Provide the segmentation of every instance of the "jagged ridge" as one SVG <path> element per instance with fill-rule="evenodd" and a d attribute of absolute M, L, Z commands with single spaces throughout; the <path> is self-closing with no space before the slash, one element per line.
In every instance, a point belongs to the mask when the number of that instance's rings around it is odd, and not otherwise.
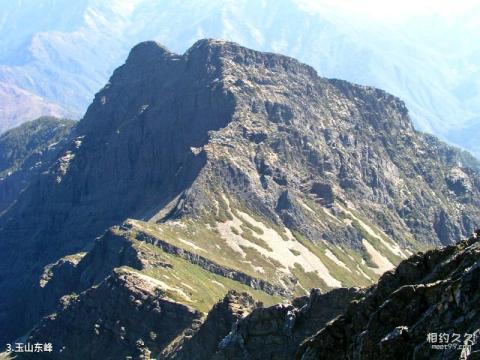
<path fill-rule="evenodd" d="M 479 352 L 478 336 L 480 321 L 478 309 L 480 269 L 480 230 L 474 236 L 457 244 L 415 255 L 401 263 L 395 271 L 384 275 L 377 284 L 370 289 L 363 298 L 350 304 L 344 313 L 311 338 L 304 342 L 297 353 L 297 359 L 349 359 L 353 358 L 370 359 L 456 359 L 460 358 L 477 359 Z M 427 340 L 430 334 L 448 334 L 449 341 Z M 432 348 L 440 344 L 466 345 L 464 349 L 457 347 L 447 347 L 441 351 Z M 453 334 L 460 334 L 459 342 L 453 338 Z M 465 333 L 473 335 L 470 341 L 466 338 Z"/>

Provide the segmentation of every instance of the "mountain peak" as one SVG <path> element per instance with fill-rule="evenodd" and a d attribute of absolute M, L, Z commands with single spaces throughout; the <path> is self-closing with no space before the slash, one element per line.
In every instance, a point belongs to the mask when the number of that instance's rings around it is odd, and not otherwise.
<path fill-rule="evenodd" d="M 155 59 L 162 58 L 170 56 L 174 54 L 168 50 L 165 46 L 155 41 L 146 41 L 139 43 L 132 48 L 129 54 L 126 63 L 135 63 L 140 61 L 144 62 L 148 59 Z"/>
<path fill-rule="evenodd" d="M 196 53 L 206 53 L 211 55 L 210 59 L 217 57 L 229 60 L 234 63 L 244 66 L 261 66 L 276 71 L 288 71 L 294 73 L 304 73 L 313 78 L 318 78 L 317 72 L 310 66 L 303 63 L 291 57 L 275 53 L 258 51 L 243 46 L 237 43 L 230 41 L 215 39 L 202 39 L 193 44 L 184 55 L 188 58 L 194 57 Z"/>
<path fill-rule="evenodd" d="M 247 71 L 247 67 L 258 67 L 277 72 L 285 72 L 298 75 L 302 74 L 307 76 L 312 82 L 319 77 L 313 68 L 290 57 L 278 54 L 253 50 L 230 41 L 215 39 L 201 39 L 196 42 L 183 54 L 177 54 L 172 52 L 166 47 L 155 41 L 145 41 L 134 46 L 130 52 L 125 64 L 127 71 L 127 76 L 133 72 L 150 82 L 153 76 L 163 73 L 171 78 L 175 73 L 177 77 L 188 68 L 192 71 L 204 72 L 207 67 L 207 73 L 217 73 L 216 78 L 221 74 L 217 72 L 226 69 Z"/>
<path fill-rule="evenodd" d="M 227 46 L 225 45 L 240 47 L 245 48 L 239 44 L 235 42 L 221 39 L 208 38 L 204 38 L 197 41 L 191 46 L 187 52 L 192 50 L 195 49 L 203 47 L 218 47 Z"/>
<path fill-rule="evenodd" d="M 434 146 L 412 128 L 404 107 L 394 98 L 374 89 L 319 78 L 312 68 L 286 56 L 260 52 L 229 42 L 208 39 L 198 42 L 183 55 L 173 54 L 156 42 L 143 42 L 133 49 L 126 63 L 115 70 L 109 82 L 98 94 L 68 144 L 60 148 L 54 162 L 0 218 L 0 236 L 11 241 L 0 243 L 5 259 L 0 265 L 2 303 L 19 309 L 0 318 L 8 327 L 0 333 L 0 340 L 17 335 L 32 325 L 32 320 L 44 314 L 45 309 L 35 309 L 32 316 L 19 316 L 27 302 L 17 305 L 20 292 L 29 294 L 27 287 L 43 274 L 43 268 L 68 254 L 80 252 L 91 247 L 94 239 L 108 228 L 129 219 L 135 222 L 135 229 L 121 230 L 140 247 L 152 245 L 155 253 L 167 252 L 217 275 L 236 274 L 231 280 L 272 296 L 303 295 L 308 288 L 319 287 L 325 290 L 340 286 L 367 285 L 416 250 L 441 243 L 445 244 L 470 232 L 480 220 L 480 177 L 468 168 L 457 169 L 456 153 L 440 143 Z"/>

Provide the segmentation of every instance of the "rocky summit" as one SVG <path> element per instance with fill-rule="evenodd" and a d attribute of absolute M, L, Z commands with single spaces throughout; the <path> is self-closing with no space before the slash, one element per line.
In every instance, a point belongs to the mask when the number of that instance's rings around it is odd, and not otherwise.
<path fill-rule="evenodd" d="M 96 96 L 82 120 L 62 137 L 40 171 L 28 173 L 28 181 L 0 215 L 0 250 L 4 257 L 0 265 L 0 343 L 20 338 L 53 342 L 54 356 L 73 358 L 115 358 L 134 357 L 189 358 L 230 357 L 237 353 L 255 354 L 259 344 L 286 344 L 275 352 L 277 358 L 293 357 L 297 347 L 364 293 L 356 287 L 366 287 L 414 253 L 449 244 L 469 235 L 480 221 L 480 166 L 474 158 L 414 129 L 403 101 L 381 90 L 319 77 L 312 68 L 288 57 L 251 50 L 229 42 L 202 39 L 180 56 L 153 42 L 139 43 Z M 268 356 L 268 348 L 252 357 Z M 91 347 L 77 349 L 83 342 Z"/>

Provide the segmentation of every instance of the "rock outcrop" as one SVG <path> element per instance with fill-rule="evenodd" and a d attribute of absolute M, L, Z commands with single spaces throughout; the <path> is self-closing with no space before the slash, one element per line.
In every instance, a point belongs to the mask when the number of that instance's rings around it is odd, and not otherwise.
<path fill-rule="evenodd" d="M 193 335 L 187 337 L 183 337 L 179 343 L 169 347 L 163 351 L 162 356 L 167 359 L 186 360 L 194 360 L 211 359 L 217 351 L 221 342 L 238 323 L 255 309 L 260 306 L 251 296 L 245 293 L 239 293 L 231 290 L 226 296 L 213 307 L 203 323 Z"/>
<path fill-rule="evenodd" d="M 46 317 L 29 332 L 26 341 L 30 343 L 52 343 L 53 353 L 43 354 L 47 359 L 118 359 L 128 357 L 135 359 L 147 359 L 152 358 L 186 360 L 227 359 L 291 359 L 301 342 L 344 310 L 349 302 L 363 293 L 358 289 L 336 289 L 322 295 L 318 289 L 313 289 L 310 295 L 294 299 L 291 304 L 277 305 L 265 308 L 249 294 L 231 291 L 209 311 L 205 318 L 200 313 L 169 298 L 168 293 L 162 290 L 166 284 L 124 267 L 115 270 L 107 279 L 79 294 L 74 293 L 63 297 L 56 312 Z M 18 354 L 18 359 L 42 358 L 42 354 L 30 354 Z"/>
<path fill-rule="evenodd" d="M 123 359 L 129 356 L 134 359 L 147 359 L 157 354 L 183 331 L 202 318 L 200 313 L 186 306 L 168 299 L 162 290 L 161 284 L 157 283 L 151 278 L 120 268 L 116 270 L 103 282 L 78 295 L 74 294 L 62 298 L 62 306 L 57 312 L 46 317 L 30 332 L 27 341 L 31 343 L 53 343 L 54 352 L 43 354 L 47 359 Z M 24 358 L 42 358 L 42 353 L 24 354 Z"/>
<path fill-rule="evenodd" d="M 393 359 L 477 359 L 480 353 L 480 346 L 478 342 L 480 323 L 479 299 L 480 269 L 480 230 L 476 235 L 457 244 L 415 255 L 401 263 L 396 270 L 385 274 L 376 285 L 369 289 L 363 297 L 350 303 L 346 311 L 302 344 L 296 356 L 298 360 L 323 359 Z"/>
<path fill-rule="evenodd" d="M 329 321 L 343 312 L 348 304 L 356 297 L 361 295 L 362 291 L 358 289 L 348 289 L 343 288 L 334 290 L 322 295 L 316 288 L 312 290 L 310 296 L 295 299 L 292 304 L 284 305 L 278 305 L 268 308 L 260 308 L 255 310 L 249 315 L 235 324 L 232 330 L 219 344 L 219 351 L 211 358 L 216 360 L 237 359 L 259 359 L 290 359 L 294 358 L 297 348 L 304 339 L 312 335 L 325 325 Z"/>
<path fill-rule="evenodd" d="M 111 228 L 100 238 L 96 242 L 92 249 L 87 253 L 83 252 L 66 256 L 54 263 L 46 266 L 38 282 L 34 283 L 31 290 L 32 296 L 36 301 L 31 303 L 27 310 L 26 316 L 35 316 L 35 314 L 47 314 L 57 307 L 58 302 L 63 295 L 82 292 L 93 286 L 97 286 L 117 268 L 127 266 L 133 269 L 141 270 L 143 266 L 142 261 L 137 251 L 132 247 L 132 243 L 118 233 L 115 228 Z"/>

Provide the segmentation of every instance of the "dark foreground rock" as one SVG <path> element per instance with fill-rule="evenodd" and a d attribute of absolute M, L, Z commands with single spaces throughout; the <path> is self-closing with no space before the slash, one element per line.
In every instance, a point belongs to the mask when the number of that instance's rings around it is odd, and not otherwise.
<path fill-rule="evenodd" d="M 296 356 L 298 360 L 325 359 L 387 359 L 477 359 L 480 353 L 479 337 L 480 321 L 480 231 L 477 235 L 457 244 L 415 255 L 400 264 L 396 270 L 385 274 L 375 286 L 368 290 L 363 298 L 351 302 L 345 313 L 340 316 L 302 344 Z"/>
<path fill-rule="evenodd" d="M 163 284 L 153 279 L 125 268 L 119 268 L 103 282 L 78 295 L 74 294 L 62 298 L 56 312 L 44 318 L 29 334 L 25 341 L 29 343 L 51 343 L 54 351 L 50 353 L 18 354 L 18 359 L 128 359 L 174 359 L 179 360 L 238 359 L 291 359 L 301 342 L 343 311 L 349 302 L 363 293 L 360 289 L 337 289 L 325 294 L 316 289 L 308 296 L 295 299 L 291 304 L 285 304 L 264 308 L 248 294 L 231 291 L 211 309 L 206 317 L 179 303 L 168 298 L 162 288 Z"/>
<path fill-rule="evenodd" d="M 52 343 L 54 352 L 41 354 L 25 354 L 23 358 L 68 359 L 125 359 L 128 355 L 136 359 L 147 358 L 152 354 L 157 354 L 183 331 L 190 328 L 201 320 L 201 314 L 183 305 L 170 300 L 164 294 L 160 285 L 152 279 L 130 271 L 119 269 L 97 287 L 93 287 L 79 295 L 70 295 L 62 298 L 62 304 L 57 313 L 45 317 L 30 333 L 27 342 L 34 343 Z"/>
<path fill-rule="evenodd" d="M 341 288 L 333 290 L 325 294 L 320 294 L 317 288 L 312 290 L 310 296 L 296 299 L 291 305 L 279 305 L 268 308 L 260 308 L 255 310 L 248 316 L 235 324 L 231 332 L 218 344 L 219 350 L 212 359 L 219 360 L 249 359 L 253 360 L 270 359 L 293 359 L 299 345 L 305 338 L 310 336 L 332 319 L 343 312 L 349 302 L 362 294 L 362 290 Z"/>
<path fill-rule="evenodd" d="M 323 294 L 316 288 L 307 296 L 296 298 L 292 302 L 264 308 L 248 294 L 231 291 L 211 309 L 206 317 L 175 300 L 170 299 L 164 290 L 165 284 L 129 268 L 117 268 L 106 280 L 78 295 L 74 294 L 62 298 L 59 309 L 36 325 L 27 338 L 28 342 L 53 342 L 55 351 L 44 358 L 64 359 L 121 359 L 129 357 L 136 359 L 218 360 L 297 359 L 301 360 L 324 359 L 392 360 L 403 359 L 477 359 L 480 349 L 478 343 L 480 323 L 480 230 L 476 235 L 455 245 L 414 255 L 404 261 L 393 271 L 385 273 L 378 283 L 365 290 L 340 288 Z M 30 358 L 27 353 L 18 358 Z"/>
<path fill-rule="evenodd" d="M 197 332 L 190 337 L 184 337 L 177 344 L 173 344 L 163 352 L 163 356 L 168 359 L 187 360 L 194 360 L 211 359 L 214 354 L 218 351 L 219 344 L 222 340 L 240 320 L 249 314 L 260 305 L 256 303 L 252 297 L 245 293 L 241 294 L 231 290 L 222 301 L 215 305 L 209 313 L 206 319 Z"/>

